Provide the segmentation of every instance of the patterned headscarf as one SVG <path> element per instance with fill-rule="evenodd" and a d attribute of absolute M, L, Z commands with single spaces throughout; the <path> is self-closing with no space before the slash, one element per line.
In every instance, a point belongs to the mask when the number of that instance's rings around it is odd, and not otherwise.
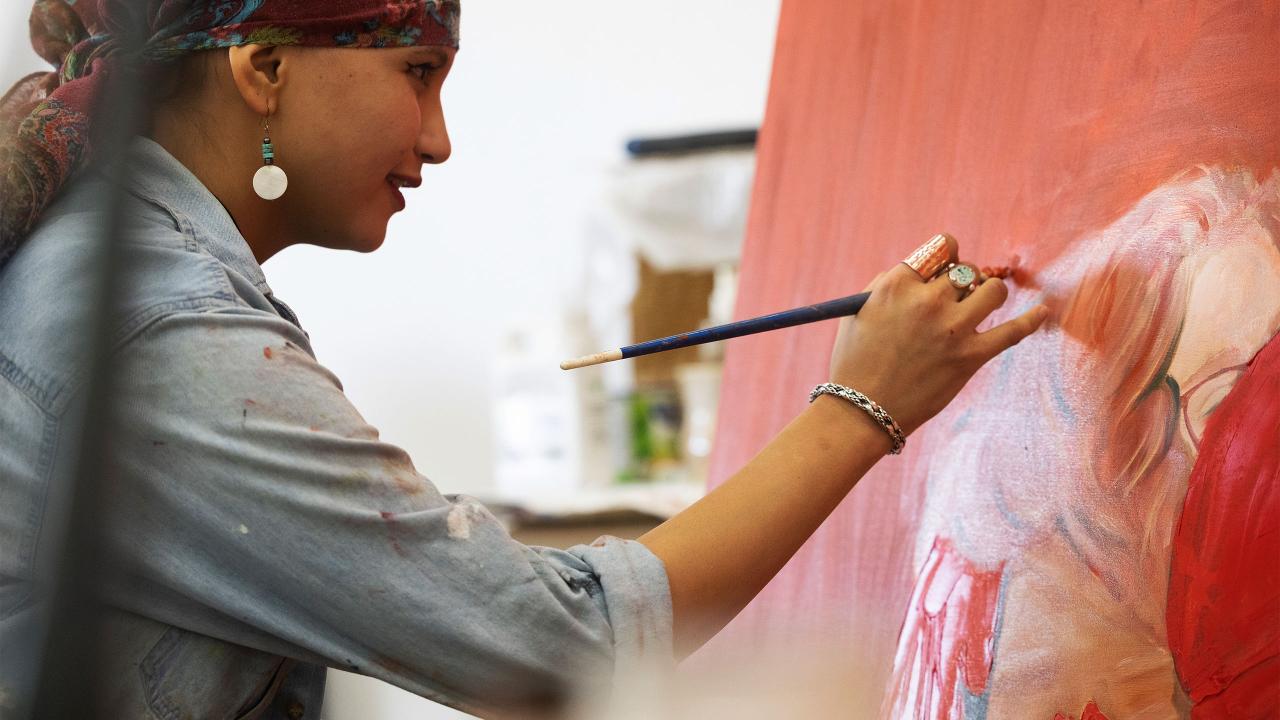
<path fill-rule="evenodd" d="M 458 46 L 459 0 L 36 0 L 30 19 L 31 39 L 35 51 L 57 68 L 56 72 L 35 73 L 22 79 L 0 99 L 0 267 L 10 258 L 60 190 L 93 159 L 94 131 L 93 115 L 109 76 L 122 63 L 153 67 L 195 51 L 252 44 L 336 47 Z M 136 46 L 119 40 L 128 33 L 135 37 L 140 30 L 146 33 L 139 58 L 124 57 Z"/>

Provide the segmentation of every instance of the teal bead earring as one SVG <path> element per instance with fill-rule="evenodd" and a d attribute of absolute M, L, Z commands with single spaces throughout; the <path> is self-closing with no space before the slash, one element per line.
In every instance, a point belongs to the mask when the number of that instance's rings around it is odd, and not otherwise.
<path fill-rule="evenodd" d="M 264 137 L 262 143 L 262 152 L 264 165 L 256 172 L 253 178 L 253 187 L 258 196 L 269 201 L 277 199 L 285 193 L 288 185 L 288 179 L 284 170 L 274 164 L 274 151 L 269 132 L 268 118 L 263 118 Z"/>

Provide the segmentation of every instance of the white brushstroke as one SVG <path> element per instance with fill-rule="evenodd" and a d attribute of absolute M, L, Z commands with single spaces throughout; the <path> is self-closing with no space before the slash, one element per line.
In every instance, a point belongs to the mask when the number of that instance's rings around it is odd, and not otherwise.
<path fill-rule="evenodd" d="M 238 528 L 238 532 L 243 535 L 246 535 L 250 533 L 249 529 L 246 525 L 242 524 Z"/>
<path fill-rule="evenodd" d="M 479 513 L 477 507 L 468 503 L 459 503 L 452 507 L 447 518 L 447 524 L 448 534 L 450 538 L 465 540 L 470 538 L 472 516 Z"/>

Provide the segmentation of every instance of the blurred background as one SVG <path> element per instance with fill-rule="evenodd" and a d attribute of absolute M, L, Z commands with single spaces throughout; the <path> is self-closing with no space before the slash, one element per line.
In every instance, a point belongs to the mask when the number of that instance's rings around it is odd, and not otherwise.
<path fill-rule="evenodd" d="M 352 401 L 387 440 L 408 449 L 418 468 L 445 492 L 477 496 L 500 513 L 518 539 L 564 547 L 607 533 L 634 537 L 700 496 L 716 420 L 721 348 L 706 347 L 566 373 L 556 367 L 564 359 L 731 319 L 738 258 L 754 166 L 754 150 L 742 141 L 709 150 L 632 155 L 628 141 L 756 129 L 763 116 L 780 0 L 706 0 L 682 4 L 603 3 L 572 0 L 555 4 L 471 2 L 464 6 L 462 50 L 444 89 L 454 155 L 444 166 L 424 168 L 424 185 L 408 195 L 408 210 L 393 218 L 384 247 L 370 255 L 294 246 L 264 266 L 273 290 L 297 311 L 321 361 L 341 378 Z M 367 678 L 333 672 L 324 714 L 330 720 L 467 717 Z M 30 1 L 0 4 L 0 89 L 46 65 L 28 46 L 26 24 Z M 277 137 L 281 164 L 288 163 L 288 137 Z"/>

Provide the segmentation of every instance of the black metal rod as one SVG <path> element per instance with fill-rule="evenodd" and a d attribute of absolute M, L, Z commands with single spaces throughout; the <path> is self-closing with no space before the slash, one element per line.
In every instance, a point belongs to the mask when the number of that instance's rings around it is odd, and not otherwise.
<path fill-rule="evenodd" d="M 61 507 L 45 509 L 48 517 L 64 535 L 51 544 L 47 567 L 55 573 L 48 598 L 49 618 L 34 700 L 33 718 L 106 718 L 99 700 L 102 684 L 119 679 L 102 676 L 102 606 L 100 600 L 101 579 L 111 566 L 102 532 L 111 519 L 105 515 L 105 499 L 114 478 L 111 455 L 116 364 L 112 352 L 113 321 L 128 277 L 121 245 L 124 231 L 126 190 L 132 174 L 127 152 L 133 138 L 141 128 L 146 101 L 141 71 L 123 68 L 110 73 L 99 105 L 92 109 L 95 147 L 93 165 L 113 178 L 106 197 L 98 198 L 104 221 L 97 238 L 94 267 L 98 268 L 87 301 L 82 364 L 87 371 L 82 415 L 72 474 L 54 481 L 67 483 L 57 494 L 67 500 Z M 119 38 L 121 52 L 137 57 L 143 33 L 134 38 Z"/>
<path fill-rule="evenodd" d="M 640 138 L 629 141 L 626 147 L 628 152 L 634 157 L 679 154 L 736 148 L 755 147 L 759 130 L 753 128 L 656 138 Z"/>

